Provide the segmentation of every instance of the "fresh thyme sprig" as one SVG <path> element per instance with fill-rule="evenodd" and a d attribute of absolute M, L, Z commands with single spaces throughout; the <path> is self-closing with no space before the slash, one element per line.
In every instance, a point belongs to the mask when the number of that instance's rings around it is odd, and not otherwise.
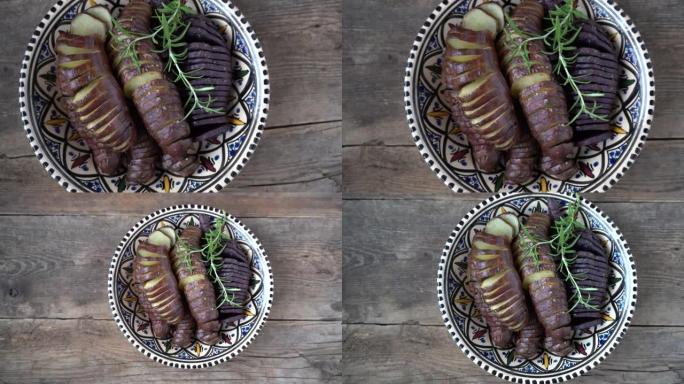
<path fill-rule="evenodd" d="M 184 21 L 185 16 L 196 13 L 191 8 L 187 6 L 180 0 L 172 0 L 155 10 L 155 18 L 158 23 L 149 34 L 141 34 L 128 30 L 119 22 L 112 17 L 114 27 L 111 33 L 116 45 L 120 50 L 117 57 L 119 61 L 127 57 L 140 69 L 140 62 L 137 51 L 137 44 L 144 40 L 150 40 L 160 48 L 154 51 L 163 54 L 167 57 L 165 71 L 175 76 L 174 83 L 180 83 L 187 92 L 189 96 L 184 106 L 187 111 L 184 119 L 191 115 L 194 110 L 199 108 L 205 112 L 213 114 L 225 114 L 222 108 L 212 108 L 213 100 L 210 94 L 204 102 L 200 98 L 200 93 L 212 91 L 214 86 L 206 86 L 197 88 L 192 85 L 191 81 L 203 77 L 194 75 L 194 71 L 185 72 L 180 64 L 187 59 L 188 52 L 185 41 L 185 36 L 190 26 L 189 22 Z"/>
<path fill-rule="evenodd" d="M 565 0 L 564 3 L 549 11 L 548 19 L 551 24 L 542 35 L 536 35 L 525 32 L 517 25 L 515 21 L 506 15 L 507 26 L 504 30 L 504 38 L 512 52 L 510 56 L 504 63 L 510 62 L 514 57 L 521 57 L 528 69 L 532 68 L 529 56 L 529 42 L 542 40 L 550 51 L 544 54 L 555 56 L 557 60 L 553 70 L 561 80 L 564 86 L 569 86 L 577 98 L 569 109 L 575 112 L 568 124 L 574 123 L 580 116 L 585 115 L 594 120 L 607 121 L 607 116 L 596 113 L 598 106 L 596 101 L 591 102 L 587 99 L 605 96 L 600 92 L 590 92 L 586 93 L 580 90 L 579 85 L 589 83 L 572 75 L 570 68 L 577 58 L 577 54 L 571 54 L 577 49 L 574 45 L 581 29 L 577 27 L 577 20 L 586 20 L 586 16 L 578 9 L 574 7 L 574 0 Z M 523 38 L 522 42 L 514 42 L 518 37 Z"/>
<path fill-rule="evenodd" d="M 544 242 L 535 235 L 531 233 L 527 227 L 523 225 L 518 236 L 520 237 L 519 243 L 521 244 L 522 249 L 523 253 L 522 258 L 525 260 L 531 260 L 534 264 L 537 271 L 539 271 L 541 260 L 538 251 L 538 247 L 548 242 Z"/>

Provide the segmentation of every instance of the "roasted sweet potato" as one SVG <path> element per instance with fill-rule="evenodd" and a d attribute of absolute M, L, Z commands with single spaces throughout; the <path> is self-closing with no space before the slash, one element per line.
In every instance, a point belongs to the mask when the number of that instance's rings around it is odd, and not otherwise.
<path fill-rule="evenodd" d="M 124 152 L 129 148 L 135 138 L 131 117 L 120 87 L 112 75 L 102 39 L 99 33 L 91 35 L 79 35 L 74 33 L 89 33 L 93 31 L 80 24 L 91 22 L 92 17 L 85 14 L 80 23 L 72 26 L 72 33 L 60 32 L 56 42 L 57 57 L 56 62 L 57 87 L 65 100 L 69 118 L 72 125 L 87 142 L 93 151 L 96 162 L 106 175 L 112 173 L 118 168 L 119 156 L 112 154 Z"/>
<path fill-rule="evenodd" d="M 529 318 L 527 324 L 517 333 L 515 340 L 515 355 L 522 358 L 529 359 L 534 359 L 541 351 L 542 343 L 544 336 L 544 330 L 542 326 L 539 322 L 533 308 L 532 309 L 528 302 L 528 308 Z"/>
<path fill-rule="evenodd" d="M 472 240 L 472 245 L 468 260 L 469 275 L 474 287 L 482 297 L 483 301 L 489 309 L 482 313 L 491 313 L 504 326 L 513 331 L 520 331 L 528 321 L 528 314 L 521 282 L 512 260 L 510 243 L 517 233 L 517 218 L 509 221 L 502 217 L 498 217 L 491 220 L 482 232 L 478 232 Z"/>
<path fill-rule="evenodd" d="M 131 287 L 136 296 L 137 294 L 139 305 L 141 305 L 149 320 L 151 325 L 151 328 L 155 337 L 161 339 L 165 339 L 169 337 L 170 333 L 170 326 L 166 321 L 161 319 L 150 303 L 142 287 L 140 272 L 142 267 L 140 258 L 136 257 L 135 256 L 133 264 L 133 277 Z"/>
<path fill-rule="evenodd" d="M 218 319 L 218 312 L 216 308 L 216 297 L 213 285 L 208 279 L 206 269 L 201 259 L 201 254 L 190 250 L 199 249 L 202 232 L 198 227 L 188 227 L 183 230 L 171 256 L 174 271 L 179 282 L 179 287 L 183 292 L 188 304 L 190 311 L 197 325 L 197 338 L 204 343 L 214 345 L 219 339 L 218 333 L 220 326 Z"/>
<path fill-rule="evenodd" d="M 196 323 L 192 316 L 186 311 L 183 318 L 174 326 L 173 335 L 172 341 L 174 346 L 181 348 L 186 348 L 192 345 L 196 327 Z"/>
<path fill-rule="evenodd" d="M 550 247 L 546 244 L 538 245 L 536 249 L 537 259 L 527 252 L 530 246 L 530 239 L 519 235 L 513 246 L 516 265 L 523 279 L 523 286 L 529 294 L 537 316 L 544 328 L 546 337 L 544 343 L 545 348 L 553 353 L 564 356 L 572 351 L 572 330 L 569 325 L 571 320 L 568 311 L 568 303 L 564 284 L 556 272 L 556 265 L 550 254 Z M 536 212 L 529 216 L 526 227 L 530 234 L 540 241 L 548 240 L 551 219 L 547 214 Z"/>
<path fill-rule="evenodd" d="M 223 264 L 219 273 L 219 277 L 226 288 L 231 289 L 232 301 L 225 301 L 220 305 L 219 310 L 222 320 L 229 322 L 241 319 L 244 315 L 244 310 L 243 305 L 249 297 L 249 286 L 252 275 L 249 258 L 239 246 L 235 240 L 227 242 L 223 252 Z"/>
<path fill-rule="evenodd" d="M 577 147 L 561 145 L 571 141 L 572 133 L 569 123 L 568 108 L 563 89 L 555 79 L 550 61 L 544 53 L 543 43 L 539 40 L 530 41 L 527 45 L 529 55 L 526 59 L 516 48 L 522 44 L 526 37 L 516 32 L 516 27 L 509 24 L 504 27 L 506 30 L 498 40 L 499 56 L 506 73 L 514 97 L 518 98 L 525 114 L 530 131 L 539 144 L 543 155 L 541 169 L 548 174 L 563 181 L 575 175 L 577 171 L 575 160 Z M 524 32 L 535 35 L 541 33 L 544 8 L 537 0 L 523 0 L 512 12 L 511 20 Z"/>
<path fill-rule="evenodd" d="M 154 181 L 157 177 L 157 165 L 160 161 L 161 152 L 155 141 L 149 135 L 142 125 L 137 125 L 137 131 L 136 140 L 134 144 L 130 149 L 128 153 L 128 165 L 126 177 L 127 182 L 131 184 L 148 184 Z"/>
<path fill-rule="evenodd" d="M 602 322 L 600 309 L 608 295 L 608 279 L 610 272 L 609 260 L 603 245 L 596 235 L 591 230 L 587 229 L 579 233 L 579 237 L 575 243 L 576 258 L 570 267 L 571 274 L 580 277 L 576 282 L 581 289 L 590 288 L 588 300 L 589 305 L 579 304 L 571 311 L 573 329 L 587 329 Z M 575 294 L 575 287 L 569 287 L 569 295 Z M 584 296 L 588 292 L 581 292 Z"/>
<path fill-rule="evenodd" d="M 468 262 L 467 273 L 467 279 L 465 283 L 465 287 L 468 293 L 473 297 L 473 301 L 489 328 L 491 341 L 494 345 L 500 348 L 508 348 L 511 343 L 513 334 L 506 326 L 501 323 L 498 319 L 491 311 L 489 307 L 483 300 L 481 292 L 477 289 L 476 285 L 478 282 L 473 281 L 471 277 L 472 269 L 472 264 Z"/>
<path fill-rule="evenodd" d="M 465 129 L 477 134 L 480 140 L 498 150 L 505 150 L 511 147 L 519 133 L 517 117 L 506 81 L 500 71 L 493 39 L 500 29 L 499 5 L 490 3 L 484 8 L 476 8 L 465 14 L 462 26 L 451 25 L 447 38 L 447 44 L 444 56 L 442 75 L 447 91 L 452 92 L 455 100 L 459 102 L 455 113 L 469 122 Z M 489 169 L 493 169 L 491 162 Z"/>
<path fill-rule="evenodd" d="M 197 154 L 199 143 L 188 140 L 190 136 L 190 128 L 184 120 L 184 112 L 183 103 L 174 84 L 167 80 L 162 71 L 163 63 L 150 41 L 142 41 L 135 44 L 135 48 L 139 62 L 138 66 L 131 57 L 124 54 L 126 48 L 131 43 L 132 37 L 115 28 L 114 37 L 110 39 L 109 50 L 120 80 L 127 96 L 131 97 L 148 131 L 163 152 L 163 166 L 166 170 L 182 176 L 192 175 L 199 165 Z M 121 12 L 118 21 L 126 30 L 135 33 L 146 34 L 150 32 L 151 5 L 146 0 L 132 0 Z"/>
<path fill-rule="evenodd" d="M 156 230 L 144 241 L 138 243 L 135 250 L 135 262 L 139 264 L 139 271 L 137 275 L 141 288 L 159 318 L 173 325 L 179 324 L 186 317 L 186 311 L 169 258 L 169 254 L 175 242 L 175 237 L 167 234 L 161 230 Z"/>
<path fill-rule="evenodd" d="M 521 126 L 521 131 L 514 144 L 508 152 L 506 157 L 505 178 L 507 183 L 522 185 L 536 179 L 538 175 L 539 148 L 537 142 L 530 135 L 526 126 Z"/>

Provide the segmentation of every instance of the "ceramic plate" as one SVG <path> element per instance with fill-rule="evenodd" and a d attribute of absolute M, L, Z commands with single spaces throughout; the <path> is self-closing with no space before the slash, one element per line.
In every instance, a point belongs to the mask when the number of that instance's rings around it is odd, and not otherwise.
<path fill-rule="evenodd" d="M 609 298 L 601 308 L 603 323 L 585 331 L 575 332 L 574 341 L 575 350 L 565 358 L 544 351 L 531 361 L 514 357 L 512 349 L 500 349 L 492 345 L 487 326 L 476 310 L 471 297 L 464 288 L 463 284 L 465 276 L 467 256 L 471 247 L 470 243 L 476 230 L 482 230 L 485 224 L 493 217 L 504 212 L 513 212 L 519 215 L 528 215 L 534 210 L 547 211 L 547 199 L 552 197 L 561 200 L 563 206 L 575 199 L 570 195 L 551 193 L 537 193 L 533 194 L 517 193 L 510 194 L 502 193 L 489 198 L 472 209 L 460 222 L 447 241 L 438 269 L 438 285 L 439 307 L 449 333 L 468 358 L 485 370 L 503 379 L 519 383 L 557 383 L 584 374 L 606 358 L 622 339 L 634 314 L 637 292 L 636 268 L 630 250 L 616 225 L 593 204 L 585 199 L 581 201 L 581 219 L 587 228 L 591 228 L 604 243 L 610 256 Z"/>
<path fill-rule="evenodd" d="M 271 308 L 273 296 L 273 279 L 269 262 L 265 252 L 259 241 L 250 230 L 234 217 L 214 208 L 195 205 L 183 205 L 159 210 L 149 215 L 135 225 L 118 245 L 109 270 L 108 287 L 109 302 L 117 325 L 129 341 L 142 353 L 154 360 L 170 366 L 182 368 L 202 368 L 212 366 L 233 358 L 252 342 L 262 328 Z M 148 319 L 131 288 L 133 252 L 135 243 L 148 235 L 160 226 L 171 226 L 177 229 L 192 224 L 196 225 L 201 214 L 209 215 L 215 218 L 223 216 L 228 217 L 226 228 L 247 254 L 251 262 L 252 278 L 250 282 L 250 293 L 243 318 L 235 322 L 223 322 L 220 329 L 221 341 L 213 347 L 195 340 L 189 348 L 174 348 L 170 339 L 158 339 L 153 336 Z"/>
<path fill-rule="evenodd" d="M 457 192 L 480 192 L 513 191 L 602 192 L 608 190 L 629 168 L 640 152 L 652 123 L 655 99 L 655 85 L 651 60 L 641 36 L 631 20 L 613 0 L 578 0 L 579 5 L 609 33 L 619 51 L 621 65 L 619 103 L 612 115 L 613 134 L 611 138 L 594 146 L 581 148 L 578 157 L 579 172 L 571 179 L 564 182 L 543 174 L 535 180 L 521 186 L 505 186 L 502 173 L 484 173 L 476 169 L 464 134 L 447 134 L 455 128 L 442 95 L 441 62 L 449 23 L 460 24 L 465 12 L 485 1 L 479 0 L 443 0 L 422 27 L 414 43 L 408 62 L 405 81 L 405 102 L 408 122 L 416 144 L 428 165 L 448 187 Z M 498 1 L 508 9 L 520 0 Z"/>
<path fill-rule="evenodd" d="M 199 154 L 201 165 L 193 176 L 185 178 L 165 172 L 149 185 L 141 186 L 126 186 L 124 173 L 110 177 L 100 174 L 94 165 L 90 150 L 71 127 L 66 116 L 64 105 L 55 87 L 55 55 L 54 46 L 58 30 L 67 30 L 72 19 L 83 10 L 96 5 L 106 5 L 116 16 L 128 0 L 60 0 L 49 11 L 40 23 L 31 38 L 23 60 L 20 78 L 20 107 L 24 127 L 30 143 L 38 159 L 54 180 L 71 192 L 215 192 L 226 186 L 242 169 L 255 149 L 261 137 L 267 117 L 269 97 L 268 73 L 262 48 L 252 28 L 238 9 L 227 0 L 188 0 L 187 4 L 212 18 L 221 28 L 232 48 L 235 77 L 233 87 L 234 97 L 229 110 L 233 125 L 229 132 L 212 140 L 202 142 Z"/>

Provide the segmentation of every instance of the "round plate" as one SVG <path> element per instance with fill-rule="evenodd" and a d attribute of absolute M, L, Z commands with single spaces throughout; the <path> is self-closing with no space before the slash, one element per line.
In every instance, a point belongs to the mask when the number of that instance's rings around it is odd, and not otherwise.
<path fill-rule="evenodd" d="M 484 1 L 480 0 L 444 0 L 435 10 L 422 27 L 414 43 L 407 65 L 404 93 L 408 122 L 416 144 L 428 165 L 448 187 L 457 192 L 482 192 L 513 191 L 600 192 L 607 191 L 631 165 L 640 152 L 652 123 L 655 100 L 655 84 L 651 60 L 640 34 L 631 20 L 613 0 L 578 0 L 579 5 L 608 32 L 619 49 L 621 70 L 620 79 L 619 103 L 612 115 L 613 134 L 611 138 L 591 147 L 581 147 L 577 160 L 580 171 L 573 178 L 564 182 L 543 174 L 535 180 L 521 186 L 505 186 L 503 173 L 486 173 L 478 171 L 474 165 L 470 149 L 463 134 L 450 134 L 456 127 L 449 117 L 449 110 L 442 96 L 441 65 L 446 36 L 450 23 L 460 24 L 462 17 L 466 12 Z M 520 0 L 498 1 L 508 9 Z"/>
<path fill-rule="evenodd" d="M 528 215 L 534 210 L 547 211 L 547 198 L 558 198 L 564 206 L 575 199 L 568 194 L 546 193 L 527 194 L 523 193 L 502 193 L 485 200 L 470 211 L 460 222 L 447 241 L 438 269 L 438 286 L 439 308 L 448 331 L 466 356 L 483 369 L 503 379 L 520 383 L 556 383 L 582 375 L 603 361 L 622 339 L 634 313 L 637 294 L 637 282 L 636 267 L 628 246 L 615 224 L 591 202 L 581 198 L 581 220 L 597 234 L 607 248 L 610 256 L 609 298 L 601 309 L 603 323 L 585 331 L 575 332 L 574 340 L 575 350 L 564 358 L 545 351 L 530 361 L 514 357 L 512 349 L 500 349 L 492 345 L 487 325 L 476 310 L 471 297 L 466 291 L 463 285 L 470 243 L 476 230 L 482 230 L 485 224 L 493 217 L 504 212 L 513 212 L 519 215 Z"/>
<path fill-rule="evenodd" d="M 52 178 L 70 192 L 215 192 L 226 186 L 242 169 L 255 149 L 262 135 L 268 112 L 269 92 L 268 72 L 261 45 L 252 28 L 238 9 L 227 0 L 188 0 L 188 5 L 212 18 L 221 28 L 232 48 L 235 79 L 233 86 L 234 97 L 229 110 L 233 125 L 229 132 L 214 139 L 202 141 L 199 156 L 201 165 L 193 176 L 185 178 L 165 172 L 150 184 L 141 186 L 126 186 L 124 173 L 109 177 L 100 174 L 95 166 L 89 149 L 68 122 L 62 100 L 55 86 L 55 55 L 54 46 L 57 32 L 68 30 L 70 22 L 79 12 L 96 5 L 105 5 L 116 15 L 129 0 L 59 0 L 49 11 L 40 23 L 31 38 L 22 63 L 20 79 L 20 109 L 25 131 L 36 156 Z"/>
<path fill-rule="evenodd" d="M 273 301 L 273 279 L 269 262 L 265 252 L 259 241 L 247 227 L 234 217 L 214 208 L 195 205 L 182 205 L 159 210 L 149 215 L 135 225 L 126 235 L 118 246 L 109 269 L 108 288 L 109 303 L 116 323 L 128 340 L 141 352 L 152 359 L 166 365 L 182 368 L 204 368 L 224 362 L 234 357 L 250 344 L 259 332 L 268 316 Z M 225 216 L 227 229 L 249 257 L 251 265 L 250 297 L 245 307 L 245 316 L 237 322 L 222 322 L 219 343 L 213 346 L 196 341 L 188 348 L 176 348 L 171 345 L 171 339 L 158 339 L 153 336 L 148 319 L 131 288 L 133 252 L 134 246 L 139 239 L 147 236 L 160 226 L 171 226 L 176 229 L 197 224 L 201 213 L 216 218 Z"/>

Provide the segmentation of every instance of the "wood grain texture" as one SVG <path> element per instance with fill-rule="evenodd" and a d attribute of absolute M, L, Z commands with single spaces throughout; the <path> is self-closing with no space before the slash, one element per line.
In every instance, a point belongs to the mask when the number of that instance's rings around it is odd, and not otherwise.
<path fill-rule="evenodd" d="M 236 358 L 226 363 L 204 370 L 183 370 L 166 367 L 143 356 L 122 336 L 113 320 L 80 319 L 76 320 L 33 319 L 29 320 L 0 320 L 0 360 L 13 363 L 0 366 L 0 383 L 138 383 L 249 382 L 306 383 L 341 382 L 338 368 L 341 358 L 341 327 L 339 322 L 269 320 L 252 344 Z"/>
<path fill-rule="evenodd" d="M 114 250 L 128 230 L 139 220 L 139 216 L 74 217 L 70 216 L 9 216 L 0 222 L 0 254 L 0 318 L 78 318 L 111 319 L 111 312 L 107 300 L 107 274 Z M 274 304 L 269 318 L 300 320 L 341 320 L 341 218 L 270 218 L 252 219 L 248 218 L 243 221 L 261 241 L 271 261 L 275 283 Z M 41 241 L 31 241 L 27 234 L 33 233 L 42 227 Z M 59 286 L 59 295 L 54 291 Z M 16 242 L 17 237 L 25 240 Z"/>
<path fill-rule="evenodd" d="M 261 192 L 279 192 L 336 193 L 341 190 L 341 123 L 322 123 L 267 130 L 253 155 L 241 173 L 231 182 L 226 190 L 230 191 Z M 48 193 L 53 194 L 62 192 L 63 188 L 52 179 L 33 154 L 22 129 L 0 130 L 0 193 L 21 190 L 27 193 Z M 5 135 L 10 136 L 6 140 L 2 140 Z"/>
<path fill-rule="evenodd" d="M 474 364 L 460 351 L 443 326 L 395 325 L 384 325 L 362 324 L 362 325 L 344 325 L 343 374 L 346 383 L 432 383 L 437 382 L 478 384 L 483 383 L 500 384 L 505 382 L 489 374 Z M 621 343 L 607 359 L 585 376 L 573 379 L 571 383 L 599 383 L 603 384 L 622 383 L 653 383 L 670 384 L 681 383 L 684 378 L 684 329 L 677 327 L 661 327 L 655 328 L 633 326 Z"/>
<path fill-rule="evenodd" d="M 344 145 L 376 144 L 395 145 L 413 143 L 405 117 L 403 98 L 403 80 L 409 52 L 418 31 L 438 3 L 432 0 L 346 0 L 344 9 L 343 96 L 344 122 Z M 645 40 L 655 67 L 656 87 L 656 116 L 649 138 L 684 138 L 680 116 L 684 101 L 679 95 L 684 85 L 683 70 L 679 64 L 684 58 L 684 43 L 680 37 L 680 27 L 684 22 L 684 10 L 676 0 L 624 0 L 619 2 L 639 28 Z"/>
<path fill-rule="evenodd" d="M 437 306 L 436 280 L 438 263 L 446 241 L 458 222 L 476 204 L 471 201 L 448 200 L 364 201 L 345 201 L 343 210 L 344 220 L 343 232 L 344 256 L 343 272 L 344 322 L 349 323 L 443 325 Z M 684 241 L 680 235 L 684 229 L 684 204 L 648 203 L 634 204 L 605 202 L 597 205 L 619 226 L 636 260 L 638 279 L 637 311 L 632 324 L 654 326 L 684 326 L 684 320 L 678 315 L 684 304 L 684 289 L 680 281 L 684 267 L 684 261 L 680 256 L 684 247 Z"/>
<path fill-rule="evenodd" d="M 445 198 L 455 195 L 434 173 L 424 161 L 415 145 L 401 146 L 370 145 L 345 147 L 343 151 L 343 170 L 345 182 L 343 188 L 345 198 L 357 199 L 390 198 Z M 648 142 L 639 157 L 619 181 L 606 193 L 592 194 L 590 199 L 598 201 L 684 201 L 684 167 L 676 166 L 684 156 L 684 140 L 660 140 Z M 485 198 L 487 194 L 459 194 L 457 198 L 479 201 Z"/>

